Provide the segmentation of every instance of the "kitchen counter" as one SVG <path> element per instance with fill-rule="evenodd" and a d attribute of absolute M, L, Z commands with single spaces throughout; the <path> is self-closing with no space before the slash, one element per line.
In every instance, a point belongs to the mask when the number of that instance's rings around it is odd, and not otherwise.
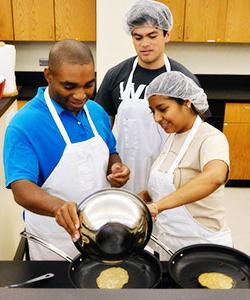
<path fill-rule="evenodd" d="M 0 291 L 0 299 L 7 300 L 49 300 L 53 299 L 68 300 L 136 300 L 140 299 L 147 300 L 188 300 L 218 300 L 216 299 L 225 300 L 250 300 L 250 292 L 247 290 L 211 291 L 199 289 L 200 290 L 178 290 L 174 289 L 164 290 L 141 290 L 135 289 L 125 290 L 113 290 L 75 289 L 8 289 L 2 288 Z"/>
<path fill-rule="evenodd" d="M 0 299 L 8 300 L 10 299 L 27 300 L 31 299 L 42 300 L 52 299 L 69 300 L 73 299 L 76 300 L 116 300 L 120 299 L 133 300 L 141 299 L 146 300 L 164 300 L 169 299 L 173 300 L 190 299 L 195 300 L 201 299 L 205 300 L 216 299 L 234 300 L 239 299 L 243 300 L 250 299 L 250 290 L 246 289 L 222 290 L 210 291 L 206 289 L 133 289 L 111 290 L 87 289 L 73 289 L 67 275 L 69 263 L 65 261 L 22 261 L 18 262 L 8 261 L 0 261 L 0 286 L 2 287 L 6 285 L 23 281 L 50 272 L 54 273 L 56 277 L 28 285 L 24 288 L 13 288 L 9 289 L 5 288 L 0 288 Z"/>
<path fill-rule="evenodd" d="M 11 105 L 16 99 L 16 97 L 7 97 L 9 98 L 4 98 L 0 99 L 0 118 L 5 112 Z"/>

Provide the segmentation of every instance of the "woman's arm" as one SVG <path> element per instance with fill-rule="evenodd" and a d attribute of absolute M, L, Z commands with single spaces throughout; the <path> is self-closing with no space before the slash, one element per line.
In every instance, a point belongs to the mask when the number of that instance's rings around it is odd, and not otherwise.
<path fill-rule="evenodd" d="M 204 167 L 203 171 L 178 189 L 176 191 L 154 203 L 152 210 L 153 210 L 159 213 L 167 209 L 175 208 L 176 207 L 194 202 L 203 199 L 209 195 L 226 182 L 228 175 L 228 165 L 224 161 L 220 160 L 212 160 L 207 163 Z"/>

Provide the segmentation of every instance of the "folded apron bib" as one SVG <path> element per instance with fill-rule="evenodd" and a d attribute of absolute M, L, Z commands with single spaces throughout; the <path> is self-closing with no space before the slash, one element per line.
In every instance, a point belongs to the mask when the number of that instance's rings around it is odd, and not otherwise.
<path fill-rule="evenodd" d="M 109 159 L 109 150 L 106 144 L 98 133 L 85 104 L 84 108 L 88 120 L 94 135 L 93 137 L 85 141 L 76 143 L 71 143 L 68 135 L 52 103 L 48 91 L 47 87 L 44 93 L 46 103 L 55 122 L 66 144 L 62 157 L 50 175 L 44 183 L 41 188 L 51 195 L 58 197 L 67 201 L 73 201 L 79 203 L 86 197 L 99 189 L 105 188 L 109 186 L 106 175 Z M 56 246 L 72 257 L 76 256 L 79 252 L 76 249 L 68 233 L 62 227 L 58 225 L 53 217 L 49 217 L 36 214 L 26 210 L 25 215 L 26 230 L 34 234 L 48 242 Z M 62 258 L 42 246 L 29 241 L 29 246 L 30 256 L 32 260 L 61 260 Z"/>
<path fill-rule="evenodd" d="M 138 62 L 138 58 L 136 58 L 133 64 L 132 70 L 129 76 L 124 92 L 121 92 L 121 97 L 122 101 L 118 108 L 113 131 L 117 141 L 117 146 L 118 152 L 124 164 L 128 166 L 131 172 L 129 181 L 122 187 L 136 193 L 145 190 L 147 185 L 150 169 L 154 161 L 159 154 L 166 138 L 166 134 L 162 128 L 154 121 L 153 116 L 149 108 L 148 102 L 144 97 L 143 99 L 139 98 L 145 86 L 141 84 L 135 92 L 133 80 L 133 75 Z M 170 64 L 166 55 L 165 58 L 165 66 L 168 73 L 170 70 Z"/>
<path fill-rule="evenodd" d="M 232 246 L 232 239 L 230 230 L 215 232 L 210 230 L 195 220 L 184 205 L 176 208 L 165 210 L 158 215 L 157 220 L 154 224 L 153 233 L 174 252 L 186 246 L 201 243 L 214 243 L 228 246 Z M 174 172 L 182 158 L 183 158 L 197 131 L 202 121 L 198 115 L 192 128 L 189 132 L 178 154 L 167 172 L 161 172 L 159 170 L 164 158 L 151 170 L 148 186 L 148 190 L 153 202 L 155 202 L 175 191 L 176 189 L 173 182 Z M 154 246 L 154 250 L 160 253 L 161 259 L 166 260 L 170 257 L 162 250 L 158 246 Z M 175 136 L 174 133 L 171 137 L 172 139 L 166 152 L 166 156 L 171 148 Z M 152 243 L 149 244 L 152 248 Z"/>

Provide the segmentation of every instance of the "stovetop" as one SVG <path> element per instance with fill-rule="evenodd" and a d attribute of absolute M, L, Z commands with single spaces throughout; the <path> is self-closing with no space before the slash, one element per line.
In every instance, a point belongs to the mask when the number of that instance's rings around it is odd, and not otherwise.
<path fill-rule="evenodd" d="M 68 277 L 68 273 L 69 263 L 66 261 L 0 261 L 0 287 L 8 286 L 10 284 L 22 282 L 29 279 L 40 276 L 47 273 L 53 273 L 56 275 L 54 277 L 46 280 L 30 284 L 23 286 L 23 288 L 74 288 L 70 281 Z M 176 286 L 169 276 L 167 266 L 168 262 L 162 262 L 162 280 L 156 288 L 159 289 L 177 288 Z"/>

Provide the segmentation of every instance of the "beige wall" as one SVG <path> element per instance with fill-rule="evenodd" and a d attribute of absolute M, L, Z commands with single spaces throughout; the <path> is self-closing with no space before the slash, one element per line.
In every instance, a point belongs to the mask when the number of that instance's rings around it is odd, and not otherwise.
<path fill-rule="evenodd" d="M 1 206 L 0 213 L 0 260 L 12 260 L 14 256 L 17 247 L 20 239 L 19 233 L 23 230 L 24 226 L 22 219 L 22 213 L 23 209 L 14 201 L 11 191 L 5 188 L 4 181 L 4 176 L 2 156 L 3 142 L 5 131 L 8 124 L 10 120 L 13 116 L 17 110 L 17 100 L 12 105 L 4 114 L 0 119 L 0 202 Z"/>

